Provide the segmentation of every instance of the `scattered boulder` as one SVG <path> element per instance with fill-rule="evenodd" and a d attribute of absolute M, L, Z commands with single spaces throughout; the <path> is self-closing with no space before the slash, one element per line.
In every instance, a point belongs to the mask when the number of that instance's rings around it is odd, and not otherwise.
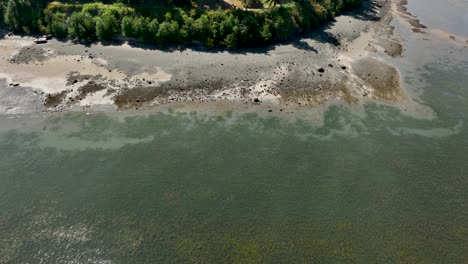
<path fill-rule="evenodd" d="M 324 73 L 325 71 L 325 69 L 323 68 L 319 68 L 318 71 L 320 73 Z"/>

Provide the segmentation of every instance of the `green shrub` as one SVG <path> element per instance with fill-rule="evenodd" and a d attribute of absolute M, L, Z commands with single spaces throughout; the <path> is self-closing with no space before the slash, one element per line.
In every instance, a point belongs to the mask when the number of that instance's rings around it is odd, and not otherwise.
<path fill-rule="evenodd" d="M 122 20 L 121 24 L 123 35 L 127 37 L 136 38 L 142 38 L 142 37 L 145 33 L 145 28 L 144 23 L 149 21 L 148 20 L 150 19 L 146 19 L 142 17 L 125 16 Z"/>
<path fill-rule="evenodd" d="M 167 45 L 180 43 L 181 39 L 181 33 L 179 29 L 179 26 L 176 21 L 169 22 L 165 21 L 159 25 L 159 29 L 157 33 L 157 42 L 164 45 Z"/>
<path fill-rule="evenodd" d="M 96 36 L 101 40 L 108 40 L 118 33 L 119 25 L 119 24 L 116 18 L 113 14 L 109 13 L 104 13 L 101 17 L 97 17 L 96 20 Z"/>
<path fill-rule="evenodd" d="M 68 20 L 68 34 L 70 37 L 82 40 L 86 42 L 93 42 L 96 38 L 96 24 L 94 19 L 90 13 L 84 12 L 74 12 Z"/>
<path fill-rule="evenodd" d="M 200 41 L 204 43 L 206 42 L 211 34 L 210 33 L 210 20 L 206 14 L 203 14 L 202 16 L 195 20 L 195 22 L 193 26 L 194 28 L 195 35 L 195 39 Z"/>
<path fill-rule="evenodd" d="M 159 31 L 159 24 L 157 19 L 154 19 L 152 20 L 148 18 L 146 18 L 144 19 L 143 28 L 143 34 L 141 34 L 144 41 L 154 43 L 156 43 L 157 39 L 157 35 Z"/>
<path fill-rule="evenodd" d="M 186 17 L 185 19 L 184 17 L 184 23 L 181 29 L 181 34 L 183 39 L 189 40 L 197 38 L 196 37 L 196 33 L 195 22 L 194 18 L 190 17 Z"/>
<path fill-rule="evenodd" d="M 55 14 L 49 25 L 48 30 L 49 28 L 49 33 L 57 37 L 62 38 L 67 36 L 67 20 L 64 14 L 63 14 L 57 13 L 59 14 Z"/>
<path fill-rule="evenodd" d="M 133 22 L 134 18 L 130 16 L 124 16 L 121 22 L 121 31 L 123 36 L 128 37 L 134 37 L 134 35 Z"/>
<path fill-rule="evenodd" d="M 264 24 L 263 25 L 260 33 L 262 38 L 265 42 L 270 42 L 273 40 L 273 36 L 271 32 L 271 30 L 273 27 L 273 21 L 269 19 L 266 19 Z"/>

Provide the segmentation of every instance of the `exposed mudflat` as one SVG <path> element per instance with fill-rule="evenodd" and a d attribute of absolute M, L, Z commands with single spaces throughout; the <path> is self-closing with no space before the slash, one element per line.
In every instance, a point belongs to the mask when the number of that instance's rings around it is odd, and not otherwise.
<path fill-rule="evenodd" d="M 392 8 L 399 8 L 401 12 L 407 12 L 393 1 L 366 1 L 362 9 L 341 16 L 321 29 L 284 44 L 259 49 L 243 50 L 232 52 L 206 50 L 202 48 L 165 50 L 130 43 L 94 44 L 90 46 L 54 40 L 42 45 L 35 45 L 30 37 L 11 36 L 0 40 L 0 76 L 4 81 L 0 82 L 0 93 L 4 95 L 0 102 L 0 112 L 5 113 L 48 111 L 88 108 L 103 105 L 112 106 L 116 109 L 144 109 L 184 102 L 234 102 L 246 105 L 267 105 L 288 112 L 299 108 L 322 105 L 328 102 L 340 101 L 351 104 L 358 104 L 365 100 L 377 100 L 388 103 L 400 102 L 407 99 L 401 87 L 399 74 L 389 59 L 403 56 L 404 49 L 399 40 L 392 35 Z"/>
<path fill-rule="evenodd" d="M 369 91 L 373 93 L 373 97 L 379 100 L 388 101 L 398 101 L 403 99 L 404 95 L 401 89 L 395 89 L 392 87 L 400 87 L 399 74 L 395 68 L 387 64 L 383 63 L 376 59 L 372 58 L 364 58 L 357 61 L 353 64 L 353 68 L 357 76 L 368 86 L 374 88 Z"/>

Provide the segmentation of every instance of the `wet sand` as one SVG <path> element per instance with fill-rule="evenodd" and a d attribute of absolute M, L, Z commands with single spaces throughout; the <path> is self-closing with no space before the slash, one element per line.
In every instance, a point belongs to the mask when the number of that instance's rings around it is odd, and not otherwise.
<path fill-rule="evenodd" d="M 321 29 L 286 43 L 260 49 L 242 50 L 233 52 L 192 49 L 165 51 L 149 46 L 133 45 L 128 43 L 104 45 L 100 44 L 84 45 L 53 40 L 43 45 L 35 45 L 29 37 L 10 36 L 0 40 L 0 92 L 4 95 L 0 103 L 0 111 L 7 114 L 78 109 L 90 109 L 107 105 L 119 110 L 138 109 L 152 109 L 173 104 L 188 103 L 227 102 L 250 106 L 265 105 L 267 111 L 273 110 L 290 112 L 334 102 L 357 104 L 370 100 L 375 100 L 386 103 L 400 103 L 408 99 L 400 85 L 399 74 L 389 59 L 403 56 L 403 46 L 394 35 L 390 24 L 395 2 L 387 1 L 367 1 L 362 9 L 342 15 Z M 24 104 L 17 99 L 28 95 Z"/>

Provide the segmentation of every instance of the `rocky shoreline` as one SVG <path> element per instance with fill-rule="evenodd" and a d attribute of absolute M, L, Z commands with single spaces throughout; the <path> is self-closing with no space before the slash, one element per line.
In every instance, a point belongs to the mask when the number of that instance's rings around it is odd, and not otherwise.
<path fill-rule="evenodd" d="M 303 107 L 314 107 L 333 101 L 358 104 L 367 100 L 375 100 L 388 103 L 399 102 L 407 98 L 400 85 L 400 77 L 397 69 L 386 61 L 384 57 L 393 58 L 403 55 L 403 47 L 393 35 L 391 26 L 393 2 L 389 0 L 367 1 L 362 9 L 341 15 L 318 31 L 285 44 L 278 45 L 261 50 L 243 50 L 235 52 L 217 51 L 201 51 L 184 49 L 168 52 L 154 49 L 150 47 L 133 47 L 127 43 L 106 45 L 94 44 L 90 47 L 79 44 L 54 40 L 42 45 L 35 45 L 32 39 L 27 37 L 11 36 L 0 39 L 0 113 L 8 114 L 76 109 L 88 109 L 105 105 L 119 110 L 138 109 L 151 109 L 172 104 L 208 102 L 233 102 L 249 106 L 262 105 L 269 111 L 291 112 Z"/>

